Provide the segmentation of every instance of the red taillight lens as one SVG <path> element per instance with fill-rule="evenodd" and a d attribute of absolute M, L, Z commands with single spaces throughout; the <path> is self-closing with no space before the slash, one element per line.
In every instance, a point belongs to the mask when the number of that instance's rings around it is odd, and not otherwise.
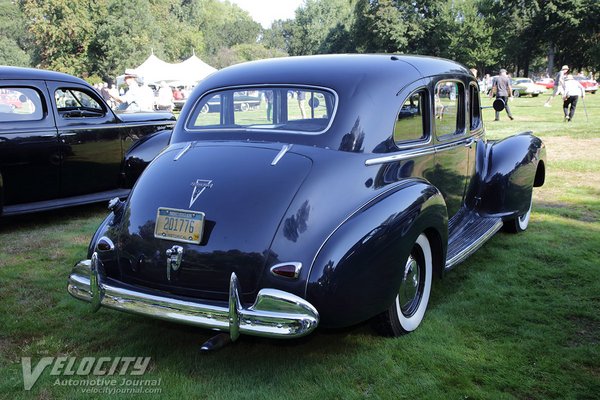
<path fill-rule="evenodd" d="M 301 267 L 301 263 L 284 263 L 282 264 L 278 264 L 272 267 L 271 268 L 271 273 L 277 276 L 294 279 L 298 277 L 300 272 Z"/>

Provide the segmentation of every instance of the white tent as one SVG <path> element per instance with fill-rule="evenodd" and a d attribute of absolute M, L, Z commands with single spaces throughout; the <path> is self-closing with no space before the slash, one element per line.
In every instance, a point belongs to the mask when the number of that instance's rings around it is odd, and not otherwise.
<path fill-rule="evenodd" d="M 131 72 L 143 78 L 146 83 L 165 81 L 182 81 L 198 82 L 216 70 L 198 58 L 195 54 L 181 63 L 169 63 L 162 60 L 157 57 L 152 53 L 141 65 L 136 68 L 127 70 L 127 72 Z"/>

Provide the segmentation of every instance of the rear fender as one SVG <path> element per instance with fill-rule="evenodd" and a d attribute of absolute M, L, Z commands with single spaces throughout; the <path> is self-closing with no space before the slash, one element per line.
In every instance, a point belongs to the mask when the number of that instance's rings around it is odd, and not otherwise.
<path fill-rule="evenodd" d="M 440 272 L 446 252 L 447 236 L 447 210 L 442 196 L 436 188 L 421 180 L 409 180 L 366 205 L 335 230 L 319 251 L 312 265 L 307 284 L 306 299 L 318 309 L 321 317 L 321 325 L 332 327 L 348 326 L 368 319 L 382 312 L 393 302 L 400 284 L 403 264 L 408 257 L 413 243 L 421 232 L 426 232 L 434 249 L 436 266 Z"/>
<path fill-rule="evenodd" d="M 146 167 L 162 150 L 168 146 L 171 136 L 172 130 L 163 130 L 144 137 L 135 142 L 129 149 L 125 155 L 123 163 L 123 167 L 124 187 L 131 188 Z"/>
<path fill-rule="evenodd" d="M 531 201 L 533 187 L 543 185 L 545 173 L 546 153 L 545 147 L 541 140 L 529 132 L 525 132 L 487 145 L 486 160 L 482 163 L 483 167 L 482 181 L 480 186 L 478 211 L 485 216 L 509 217 L 523 214 L 528 211 Z"/>

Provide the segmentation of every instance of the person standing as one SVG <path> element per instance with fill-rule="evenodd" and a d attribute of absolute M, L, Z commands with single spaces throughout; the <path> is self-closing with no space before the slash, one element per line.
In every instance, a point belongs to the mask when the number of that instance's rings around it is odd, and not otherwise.
<path fill-rule="evenodd" d="M 160 87 L 158 91 L 157 106 L 158 111 L 165 111 L 172 112 L 173 108 L 173 93 L 171 89 L 168 84 L 164 81 L 162 81 Z"/>
<path fill-rule="evenodd" d="M 128 111 L 131 112 L 140 111 L 141 104 L 143 104 L 143 95 L 144 95 L 137 82 L 137 76 L 133 74 L 125 74 L 124 80 L 128 88 L 127 92 L 123 95 L 119 96 L 111 95 L 111 96 L 119 105 L 116 110 Z"/>
<path fill-rule="evenodd" d="M 554 81 L 554 86 L 552 95 L 550 96 L 544 104 L 545 107 L 551 107 L 551 103 L 552 99 L 556 96 L 564 93 L 564 86 L 565 78 L 568 73 L 569 69 L 568 65 L 563 65 L 561 69 L 557 74 Z"/>
<path fill-rule="evenodd" d="M 581 98 L 585 97 L 585 91 L 584 87 L 580 83 L 580 82 L 574 79 L 572 74 L 570 74 L 565 77 L 564 82 L 563 108 L 564 116 L 564 121 L 570 122 L 574 116 L 578 100 L 581 94 Z"/>
<path fill-rule="evenodd" d="M 512 96 L 512 92 L 511 81 L 507 74 L 506 69 L 500 69 L 500 75 L 494 78 L 492 86 L 492 95 L 496 94 L 495 95 L 497 99 L 501 99 L 504 103 L 507 114 L 510 120 L 514 119 L 511 112 L 508 102 L 508 98 Z M 495 121 L 499 121 L 500 112 L 496 110 L 495 115 Z"/>

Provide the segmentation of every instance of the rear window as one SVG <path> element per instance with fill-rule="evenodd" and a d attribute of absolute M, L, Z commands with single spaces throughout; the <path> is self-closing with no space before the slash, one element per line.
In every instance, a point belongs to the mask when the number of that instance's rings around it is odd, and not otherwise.
<path fill-rule="evenodd" d="M 295 87 L 261 87 L 224 90 L 210 93 L 202 97 L 195 107 L 187 123 L 187 130 L 199 131 L 203 130 L 236 129 L 270 131 L 281 131 L 304 134 L 318 134 L 324 132 L 331 124 L 336 109 L 337 98 L 334 93 L 328 90 L 317 88 Z"/>

